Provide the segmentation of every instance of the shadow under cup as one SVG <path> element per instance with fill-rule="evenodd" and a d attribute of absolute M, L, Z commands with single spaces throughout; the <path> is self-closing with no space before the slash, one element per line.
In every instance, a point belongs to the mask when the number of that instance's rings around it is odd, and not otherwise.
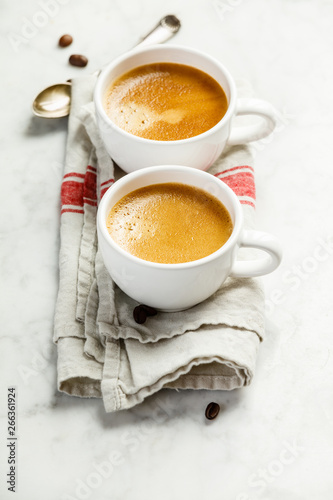
<path fill-rule="evenodd" d="M 231 129 L 231 119 L 235 113 L 236 103 L 236 88 L 233 80 L 227 69 L 218 61 L 208 55 L 196 50 L 184 47 L 156 45 L 138 50 L 134 50 L 120 57 L 108 65 L 102 72 L 98 79 L 95 89 L 94 98 L 97 122 L 101 136 L 107 151 L 116 163 L 127 173 L 149 166 L 171 164 L 188 166 L 202 170 L 207 170 L 220 155 L 226 145 Z M 107 115 L 103 104 L 106 93 L 112 81 L 135 67 L 147 64 L 164 62 L 176 63 L 194 67 L 208 74 L 218 82 L 225 92 L 228 102 L 228 108 L 226 113 L 223 117 L 214 127 L 199 135 L 185 139 L 172 141 L 160 141 L 142 138 L 129 133 L 116 126 Z"/>
<path fill-rule="evenodd" d="M 106 268 L 114 281 L 126 294 L 137 301 L 164 311 L 174 311 L 187 309 L 201 302 L 210 296 L 218 289 L 228 276 L 235 260 L 238 247 L 238 241 L 242 230 L 243 216 L 239 201 L 231 189 L 225 184 L 210 174 L 184 166 L 160 166 L 142 169 L 125 176 L 116 182 L 105 194 L 98 208 L 97 223 L 98 241 Z M 106 222 L 109 211 L 123 196 L 139 188 L 150 185 L 169 182 L 186 184 L 205 190 L 220 200 L 229 212 L 233 223 L 233 232 L 229 239 L 220 249 L 204 258 L 191 262 L 176 264 L 165 264 L 146 261 L 130 254 L 117 245 L 112 239 L 107 229 Z"/>

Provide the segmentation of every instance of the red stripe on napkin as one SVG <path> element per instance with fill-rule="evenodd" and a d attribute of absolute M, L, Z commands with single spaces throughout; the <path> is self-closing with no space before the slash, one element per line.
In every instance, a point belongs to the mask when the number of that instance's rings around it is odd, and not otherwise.
<path fill-rule="evenodd" d="M 71 213 L 75 213 L 84 214 L 84 210 L 82 209 L 77 209 L 67 208 L 67 207 L 61 210 L 61 214 L 65 213 L 66 212 Z"/>
<path fill-rule="evenodd" d="M 86 173 L 84 174 L 74 172 L 68 173 L 64 176 L 61 188 L 61 214 L 66 213 L 76 213 L 83 214 L 84 212 L 83 208 L 85 204 L 92 206 L 97 206 L 97 169 L 89 164 Z M 113 185 L 115 179 L 111 178 L 101 184 L 101 199 L 112 183 Z"/>
<path fill-rule="evenodd" d="M 83 200 L 84 182 L 85 174 L 75 173 L 77 172 L 72 172 L 65 175 L 64 176 L 61 188 L 61 214 L 66 213 L 76 213 L 83 214 Z"/>
<path fill-rule="evenodd" d="M 66 205 L 70 205 L 82 207 L 83 205 L 83 193 L 84 183 L 70 180 L 66 181 L 65 179 L 62 184 L 61 191 L 61 202 L 62 206 Z"/>
<path fill-rule="evenodd" d="M 87 171 L 85 175 L 83 187 L 83 203 L 93 206 L 97 206 L 96 182 L 97 175 L 96 172 L 96 168 L 94 167 L 88 166 Z"/>
<path fill-rule="evenodd" d="M 239 199 L 240 203 L 249 205 L 255 207 L 255 203 L 256 195 L 253 168 L 249 166 L 245 165 L 232 168 L 216 174 L 214 175 L 217 177 L 228 185 L 232 189 Z"/>
<path fill-rule="evenodd" d="M 101 199 L 109 188 L 114 182 L 114 179 L 112 178 L 102 183 L 101 184 L 101 194 L 100 192 Z"/>
<path fill-rule="evenodd" d="M 64 180 L 69 177 L 73 177 L 84 178 L 85 176 L 85 174 L 78 173 L 74 172 L 70 173 L 65 174 L 63 178 Z"/>
<path fill-rule="evenodd" d="M 240 169 L 247 169 L 254 173 L 254 168 L 248 165 L 241 165 L 243 166 L 238 166 L 227 169 L 222 172 L 215 174 L 217 176 L 228 173 L 233 172 Z"/>

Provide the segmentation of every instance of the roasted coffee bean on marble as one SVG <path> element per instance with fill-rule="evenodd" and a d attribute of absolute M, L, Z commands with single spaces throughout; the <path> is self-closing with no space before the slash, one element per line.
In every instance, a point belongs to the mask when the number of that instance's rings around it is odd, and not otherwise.
<path fill-rule="evenodd" d="M 61 36 L 58 43 L 60 47 L 64 47 L 62 48 L 69 46 L 73 41 L 73 37 L 71 35 L 67 34 L 66 34 L 62 36 Z"/>
<path fill-rule="evenodd" d="M 147 313 L 146 312 L 142 307 L 143 306 L 139 305 L 135 307 L 133 311 L 133 317 L 136 323 L 141 324 L 142 324 L 146 321 L 147 317 Z"/>
<path fill-rule="evenodd" d="M 145 311 L 147 316 L 155 316 L 157 314 L 157 310 L 154 308 L 150 306 L 144 305 L 146 304 L 141 304 L 141 306 Z"/>
<path fill-rule="evenodd" d="M 74 66 L 81 67 L 85 67 L 88 63 L 88 59 L 83 55 L 77 54 L 72 54 L 69 59 L 69 63 Z"/>
<path fill-rule="evenodd" d="M 218 403 L 212 402 L 208 404 L 208 405 L 205 412 L 205 415 L 208 420 L 212 420 L 216 418 L 218 416 L 220 409 L 220 407 Z"/>

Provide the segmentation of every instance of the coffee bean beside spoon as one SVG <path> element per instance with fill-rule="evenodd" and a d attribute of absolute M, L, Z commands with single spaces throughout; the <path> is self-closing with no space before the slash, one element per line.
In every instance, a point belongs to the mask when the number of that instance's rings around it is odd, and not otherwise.
<path fill-rule="evenodd" d="M 33 102 L 32 109 L 34 114 L 39 117 L 48 118 L 61 118 L 69 115 L 71 103 L 71 84 L 69 80 L 68 82 L 56 84 L 46 88 L 37 95 Z M 177 33 L 180 28 L 181 24 L 178 18 L 173 15 L 167 15 L 161 19 L 154 29 L 149 32 L 135 47 L 138 47 L 160 43 L 163 43 Z M 100 71 L 93 73 L 97 75 L 101 72 Z"/>

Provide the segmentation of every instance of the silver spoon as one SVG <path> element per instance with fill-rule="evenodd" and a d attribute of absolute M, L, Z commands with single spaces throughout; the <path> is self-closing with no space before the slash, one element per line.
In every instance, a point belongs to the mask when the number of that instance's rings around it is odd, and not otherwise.
<path fill-rule="evenodd" d="M 37 95 L 33 102 L 32 109 L 34 114 L 39 117 L 48 118 L 58 118 L 67 116 L 70 112 L 71 100 L 71 84 L 69 80 L 67 82 L 56 84 L 46 88 Z M 167 15 L 161 19 L 157 25 L 136 45 L 136 48 L 157 43 L 163 43 L 174 35 L 180 28 L 181 24 L 178 18 L 173 15 Z M 94 74 L 99 74 L 99 71 Z"/>

